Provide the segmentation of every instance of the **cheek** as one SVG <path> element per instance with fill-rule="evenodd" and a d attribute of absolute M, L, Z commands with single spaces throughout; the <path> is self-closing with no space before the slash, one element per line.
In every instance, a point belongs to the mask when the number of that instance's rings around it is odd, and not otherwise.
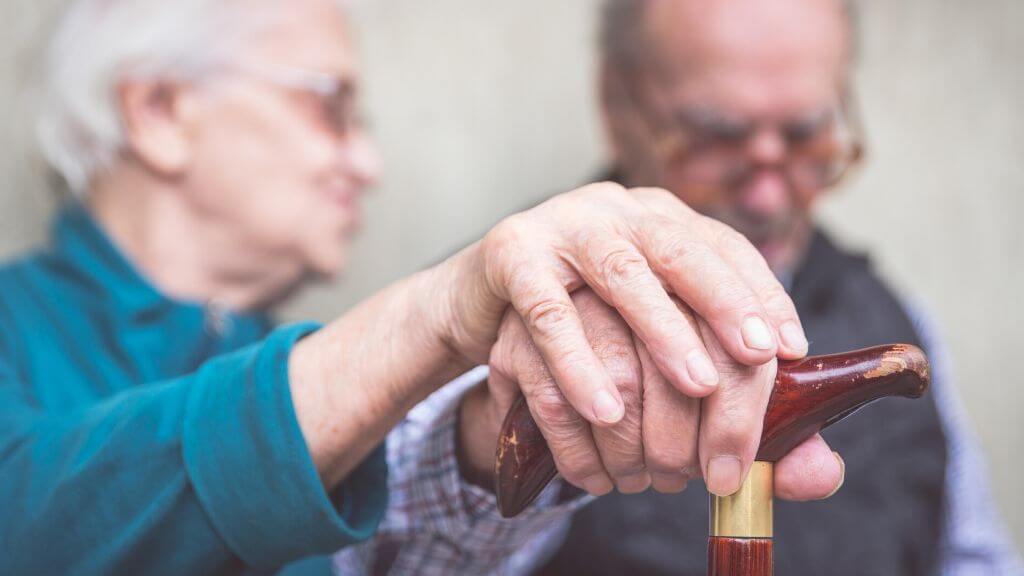
<path fill-rule="evenodd" d="M 197 153 L 192 174 L 192 186 L 197 192 L 197 200 L 210 212 L 220 213 L 230 220 L 257 244 L 267 249 L 296 249 L 306 251 L 302 246 L 313 241 L 313 236 L 325 237 L 332 233 L 327 221 L 330 211 L 325 209 L 317 183 L 328 169 L 330 160 L 322 136 L 298 125 L 299 118 L 288 118 L 266 113 L 257 114 L 226 110 L 219 117 L 210 119 L 197 143 Z"/>
<path fill-rule="evenodd" d="M 827 193 L 827 190 L 818 189 L 802 190 L 798 189 L 795 194 L 795 200 L 798 207 L 805 212 L 809 212 L 813 207 L 816 201 Z"/>
<path fill-rule="evenodd" d="M 668 168 L 664 173 L 666 181 L 664 186 L 685 203 L 693 209 L 703 213 L 713 212 L 727 204 L 729 193 L 717 187 L 695 185 L 690 173 L 678 168 Z"/>

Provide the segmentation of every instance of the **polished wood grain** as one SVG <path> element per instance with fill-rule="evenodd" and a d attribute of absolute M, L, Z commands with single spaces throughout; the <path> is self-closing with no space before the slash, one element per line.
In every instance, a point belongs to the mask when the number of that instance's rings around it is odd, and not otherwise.
<path fill-rule="evenodd" d="M 708 576 L 771 576 L 773 572 L 773 541 L 769 538 L 749 538 L 745 539 L 720 537 L 708 537 Z"/>
<path fill-rule="evenodd" d="M 916 346 L 896 344 L 833 355 L 810 357 L 798 361 L 780 362 L 773 392 L 766 412 L 758 460 L 776 461 L 800 443 L 822 429 L 846 417 L 869 402 L 888 396 L 918 397 L 923 394 L 929 384 L 929 365 L 924 353 Z M 500 511 L 506 517 L 513 517 L 529 505 L 557 473 L 551 454 L 524 400 L 520 397 L 513 405 L 503 424 L 498 444 L 495 473 L 496 491 Z"/>

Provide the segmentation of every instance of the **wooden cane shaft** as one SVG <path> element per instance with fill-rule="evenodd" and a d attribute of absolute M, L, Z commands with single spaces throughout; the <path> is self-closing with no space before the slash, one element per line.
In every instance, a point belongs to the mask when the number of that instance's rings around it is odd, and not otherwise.
<path fill-rule="evenodd" d="M 769 538 L 735 538 L 710 536 L 708 540 L 708 576 L 773 576 L 773 540 Z"/>

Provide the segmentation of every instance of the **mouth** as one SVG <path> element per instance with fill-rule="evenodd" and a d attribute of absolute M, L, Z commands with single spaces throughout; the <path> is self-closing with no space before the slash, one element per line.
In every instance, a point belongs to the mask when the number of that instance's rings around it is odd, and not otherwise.
<path fill-rule="evenodd" d="M 769 246 L 784 240 L 792 226 L 793 222 L 790 217 L 766 218 L 730 210 L 710 211 L 708 215 L 730 226 L 742 234 L 756 247 Z"/>
<path fill-rule="evenodd" d="M 334 207 L 341 217 L 344 231 L 347 235 L 353 234 L 361 228 L 363 220 L 362 209 L 360 199 L 360 194 L 349 189 L 335 188 L 326 190 L 326 196 L 330 203 Z"/>

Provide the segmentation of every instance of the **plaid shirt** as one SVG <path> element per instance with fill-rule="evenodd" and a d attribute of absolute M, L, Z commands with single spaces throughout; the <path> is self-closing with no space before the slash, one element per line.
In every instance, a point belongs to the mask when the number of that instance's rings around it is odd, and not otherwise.
<path fill-rule="evenodd" d="M 412 410 L 387 439 L 388 451 L 390 504 L 374 540 L 343 550 L 334 557 L 334 566 L 336 574 L 514 574 L 529 571 L 529 562 L 543 555 L 532 538 L 590 500 L 587 495 L 563 502 L 559 497 L 563 482 L 552 482 L 533 505 L 513 520 L 500 517 L 494 495 L 463 480 L 458 469 L 455 453 L 457 409 L 462 393 L 487 377 L 487 367 L 480 367 L 453 381 Z"/>

